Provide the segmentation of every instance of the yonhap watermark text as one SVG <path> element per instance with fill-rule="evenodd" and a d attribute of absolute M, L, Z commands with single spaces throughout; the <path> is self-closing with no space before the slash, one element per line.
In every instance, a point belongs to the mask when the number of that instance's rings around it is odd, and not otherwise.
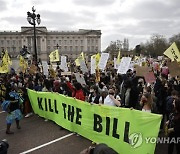
<path fill-rule="evenodd" d="M 169 144 L 173 143 L 176 144 L 180 143 L 180 137 L 156 137 L 158 138 L 154 137 L 146 137 L 145 140 L 146 143 L 150 143 L 155 144 L 155 143 L 159 144 L 157 143 L 164 144 Z"/>

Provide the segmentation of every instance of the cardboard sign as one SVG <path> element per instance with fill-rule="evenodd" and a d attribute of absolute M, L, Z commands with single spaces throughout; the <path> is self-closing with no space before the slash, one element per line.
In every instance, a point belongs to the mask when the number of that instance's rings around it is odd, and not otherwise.
<path fill-rule="evenodd" d="M 148 72 L 148 73 L 144 75 L 144 76 L 146 83 L 153 83 L 157 80 L 156 79 L 153 72 Z"/>
<path fill-rule="evenodd" d="M 167 65 L 169 69 L 170 75 L 173 77 L 180 76 L 180 65 L 175 61 L 171 62 L 168 62 Z"/>
<path fill-rule="evenodd" d="M 145 76 L 148 72 L 149 74 L 150 68 L 146 66 L 139 66 L 137 64 L 135 68 L 136 72 L 136 76 Z"/>

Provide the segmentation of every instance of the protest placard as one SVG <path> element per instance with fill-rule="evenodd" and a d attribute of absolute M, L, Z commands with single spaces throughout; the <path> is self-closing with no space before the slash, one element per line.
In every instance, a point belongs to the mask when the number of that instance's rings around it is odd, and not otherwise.
<path fill-rule="evenodd" d="M 131 61 L 129 66 L 129 70 L 130 68 L 133 72 L 135 63 L 134 61 Z"/>
<path fill-rule="evenodd" d="M 153 83 L 157 80 L 156 79 L 153 72 L 148 72 L 148 73 L 144 75 L 144 76 L 146 83 Z"/>
<path fill-rule="evenodd" d="M 65 56 L 61 56 L 61 63 L 60 68 L 66 72 L 68 72 L 67 61 L 67 57 Z"/>
<path fill-rule="evenodd" d="M 150 70 L 150 68 L 146 66 L 140 66 L 136 65 L 135 68 L 136 72 L 136 76 L 145 76 Z"/>
<path fill-rule="evenodd" d="M 48 77 L 49 73 L 48 68 L 49 70 L 49 67 L 47 61 L 42 61 L 43 73 L 44 75 Z"/>
<path fill-rule="evenodd" d="M 104 70 L 106 66 L 109 56 L 109 53 L 102 53 L 100 59 L 98 66 L 100 70 Z"/>
<path fill-rule="evenodd" d="M 82 85 L 86 85 L 86 84 L 83 74 L 78 73 L 74 73 L 77 81 L 78 82 Z"/>
<path fill-rule="evenodd" d="M 72 72 L 61 72 L 61 76 L 71 76 L 72 74 Z"/>
<path fill-rule="evenodd" d="M 127 70 L 128 71 L 131 60 L 131 57 L 123 57 L 121 60 L 120 65 L 119 65 L 117 73 L 122 74 L 126 74 Z"/>
<path fill-rule="evenodd" d="M 114 69 L 118 69 L 118 68 L 120 64 L 121 63 L 117 61 L 117 58 L 114 58 Z"/>
<path fill-rule="evenodd" d="M 170 75 L 173 77 L 179 76 L 180 78 L 180 64 L 179 64 L 175 61 L 171 62 L 168 62 L 167 65 L 168 66 Z"/>
<path fill-rule="evenodd" d="M 91 58 L 91 74 L 95 74 L 96 64 L 96 56 L 95 59 L 92 55 Z"/>
<path fill-rule="evenodd" d="M 83 73 L 87 73 L 88 71 L 85 61 L 86 60 L 80 59 L 79 58 L 80 67 Z"/>

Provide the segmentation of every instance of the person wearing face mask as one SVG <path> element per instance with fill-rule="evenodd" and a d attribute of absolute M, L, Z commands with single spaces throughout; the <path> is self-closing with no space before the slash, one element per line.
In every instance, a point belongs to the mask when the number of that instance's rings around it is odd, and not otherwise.
<path fill-rule="evenodd" d="M 90 90 L 89 99 L 88 97 L 88 102 L 92 103 L 99 104 L 99 101 L 100 95 L 98 91 L 98 87 L 96 86 L 92 86 Z"/>
<path fill-rule="evenodd" d="M 108 94 L 106 97 L 104 101 L 104 105 L 112 106 L 116 106 L 120 107 L 121 105 L 120 98 L 119 96 L 119 101 L 117 97 L 115 98 L 114 94 L 115 96 L 115 91 L 113 89 L 109 89 Z"/>

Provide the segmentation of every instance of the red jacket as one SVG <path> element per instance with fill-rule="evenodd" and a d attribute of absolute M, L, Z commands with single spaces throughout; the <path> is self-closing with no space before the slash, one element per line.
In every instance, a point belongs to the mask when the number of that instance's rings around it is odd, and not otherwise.
<path fill-rule="evenodd" d="M 75 98 L 80 100 L 85 101 L 85 97 L 82 89 L 76 91 Z"/>
<path fill-rule="evenodd" d="M 75 89 L 69 81 L 68 80 L 67 85 L 68 87 L 72 93 L 72 97 L 75 97 L 75 92 L 76 94 Z"/>

